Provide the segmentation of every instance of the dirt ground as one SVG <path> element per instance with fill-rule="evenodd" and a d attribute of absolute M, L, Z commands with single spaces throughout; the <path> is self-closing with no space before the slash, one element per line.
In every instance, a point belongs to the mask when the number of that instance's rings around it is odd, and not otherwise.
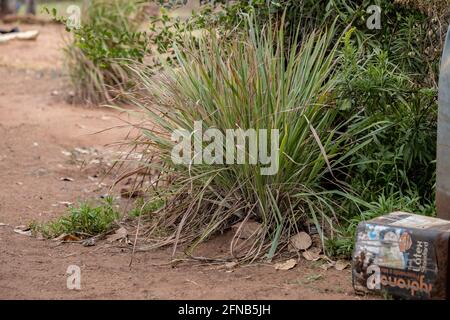
<path fill-rule="evenodd" d="M 36 221 L 46 221 L 65 213 L 65 202 L 97 198 L 108 191 L 108 186 L 114 177 L 101 178 L 103 172 L 97 160 L 82 168 L 67 155 L 70 150 L 96 150 L 100 153 L 108 153 L 110 149 L 106 145 L 122 139 L 127 130 L 118 129 L 98 134 L 93 133 L 122 123 L 120 119 L 124 115 L 107 108 L 70 105 L 66 99 L 70 92 L 62 66 L 62 43 L 63 27 L 55 25 L 38 26 L 22 25 L 22 30 L 40 29 L 41 33 L 37 41 L 15 41 L 0 45 L 0 273 L 0 299 L 360 299 L 352 291 L 350 271 L 324 270 L 314 264 L 301 259 L 294 269 L 287 271 L 276 271 L 272 265 L 260 264 L 237 268 L 232 272 L 218 265 L 185 263 L 172 267 L 164 264 L 170 261 L 171 248 L 137 253 L 134 257 L 133 266 L 129 267 L 131 251 L 118 246 L 101 244 L 91 247 L 84 247 L 79 244 L 59 244 L 49 240 L 40 240 L 15 233 L 14 227 Z M 68 290 L 66 286 L 67 275 L 66 271 L 69 265 L 78 265 L 81 269 L 81 290 Z M 210 241 L 207 250 L 214 251 L 218 241 Z M 62 177 L 70 177 L 74 181 L 62 181 Z"/>

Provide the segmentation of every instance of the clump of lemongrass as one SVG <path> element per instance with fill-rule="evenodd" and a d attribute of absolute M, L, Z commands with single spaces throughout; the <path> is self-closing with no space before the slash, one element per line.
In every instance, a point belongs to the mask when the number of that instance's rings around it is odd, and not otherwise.
<path fill-rule="evenodd" d="M 179 67 L 173 69 L 167 65 L 162 74 L 155 76 L 140 68 L 134 69 L 138 79 L 140 95 L 130 99 L 144 112 L 140 115 L 152 125 L 140 124 L 143 133 L 142 146 L 156 151 L 166 173 L 171 176 L 170 183 L 157 190 L 157 194 L 167 199 L 166 205 L 152 217 L 153 225 L 146 232 L 154 247 L 172 244 L 175 254 L 178 244 L 188 244 L 187 253 L 192 254 L 196 246 L 215 234 L 228 229 L 238 222 L 257 222 L 261 225 L 245 240 L 239 239 L 242 228 L 238 228 L 230 247 L 230 253 L 233 258 L 249 261 L 262 257 L 271 258 L 287 246 L 289 237 L 313 223 L 323 238 L 331 237 L 340 219 L 336 195 L 359 201 L 338 181 L 344 162 L 370 140 L 370 135 L 359 141 L 352 139 L 368 130 L 368 124 L 356 114 L 350 119 L 340 120 L 338 108 L 333 104 L 333 91 L 339 79 L 339 64 L 333 28 L 316 31 L 307 35 L 295 36 L 287 49 L 283 27 L 278 28 L 268 25 L 259 31 L 249 18 L 248 33 L 231 42 L 220 38 L 212 31 L 200 39 L 186 38 L 182 46 L 174 46 Z M 170 156 L 174 144 L 170 134 L 177 129 L 194 130 L 194 121 L 203 120 L 203 129 L 216 128 L 223 132 L 227 129 L 279 129 L 279 171 L 274 175 L 261 175 L 261 165 L 214 165 L 203 164 L 175 165 Z M 158 237 L 157 232 L 162 229 L 170 231 L 168 236 Z"/>

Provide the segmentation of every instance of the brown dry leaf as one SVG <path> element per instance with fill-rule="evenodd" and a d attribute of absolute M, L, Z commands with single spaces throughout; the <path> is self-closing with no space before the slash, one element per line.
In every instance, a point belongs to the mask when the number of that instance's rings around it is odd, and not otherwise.
<path fill-rule="evenodd" d="M 89 238 L 83 241 L 82 244 L 83 246 L 87 247 L 91 246 L 95 246 L 96 242 L 95 237 L 90 237 L 92 238 Z"/>
<path fill-rule="evenodd" d="M 68 234 L 64 236 L 61 241 L 65 241 L 70 242 L 78 241 L 82 240 L 80 238 L 76 236 L 71 234 Z"/>
<path fill-rule="evenodd" d="M 343 271 L 345 269 L 349 266 L 350 266 L 350 263 L 346 261 L 342 260 L 338 260 L 337 262 L 336 260 L 335 266 L 334 264 L 335 269 L 339 271 Z"/>
<path fill-rule="evenodd" d="M 225 263 L 225 267 L 228 269 L 231 269 L 237 266 L 238 264 L 239 263 L 232 261 L 234 262 L 231 262 Z"/>
<path fill-rule="evenodd" d="M 276 263 L 275 266 L 274 266 L 276 270 L 289 270 L 293 268 L 297 265 L 297 261 L 294 259 L 290 259 L 284 262 Z"/>
<path fill-rule="evenodd" d="M 127 230 L 124 228 L 122 227 L 117 230 L 116 230 L 114 234 L 108 236 L 107 239 L 108 242 L 112 242 L 120 240 L 126 238 L 128 234 Z"/>
<path fill-rule="evenodd" d="M 81 239 L 76 236 L 73 235 L 73 234 L 69 234 L 67 235 L 62 239 L 65 241 L 80 241 Z"/>
<path fill-rule="evenodd" d="M 27 236 L 32 236 L 32 232 L 29 227 L 27 227 L 22 225 L 20 226 L 16 226 L 13 231 L 16 233 Z"/>
<path fill-rule="evenodd" d="M 300 250 L 305 250 L 309 248 L 312 244 L 312 240 L 310 236 L 305 232 L 301 232 L 295 235 L 290 238 L 290 242 L 295 249 Z"/>
<path fill-rule="evenodd" d="M 316 247 L 312 247 L 314 248 L 310 248 L 310 249 L 303 252 L 302 255 L 306 260 L 311 261 L 316 261 L 320 259 L 321 257 L 320 258 L 321 249 Z"/>
<path fill-rule="evenodd" d="M 237 266 L 237 262 L 233 261 L 225 263 L 225 268 L 230 269 L 232 269 Z"/>
<path fill-rule="evenodd" d="M 58 204 L 63 205 L 67 207 L 69 207 L 73 204 L 72 202 L 64 201 L 58 201 Z"/>
<path fill-rule="evenodd" d="M 53 239 L 53 241 L 63 241 L 63 239 L 67 234 L 64 233 L 59 236 Z"/>
<path fill-rule="evenodd" d="M 74 242 L 79 241 L 82 239 L 74 235 L 64 233 L 59 236 L 53 239 L 53 241 L 66 242 Z"/>
<path fill-rule="evenodd" d="M 333 265 L 335 264 L 328 262 L 323 264 L 319 267 L 326 271 L 327 270 L 335 266 Z"/>
<path fill-rule="evenodd" d="M 260 232 L 261 228 L 261 224 L 257 222 L 253 221 L 248 221 L 246 222 L 241 222 L 237 223 L 232 226 L 232 229 L 237 230 L 234 232 L 236 232 L 240 231 L 238 235 L 240 239 L 247 239 L 251 237 L 253 235 L 255 235 Z"/>
<path fill-rule="evenodd" d="M 293 253 L 295 252 L 296 254 L 298 251 L 289 241 L 288 246 L 288 252 Z"/>

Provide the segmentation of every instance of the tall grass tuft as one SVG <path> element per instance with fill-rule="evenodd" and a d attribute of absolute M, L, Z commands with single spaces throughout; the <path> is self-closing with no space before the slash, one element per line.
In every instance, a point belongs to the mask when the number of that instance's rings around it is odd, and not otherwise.
<path fill-rule="evenodd" d="M 364 119 L 357 114 L 344 120 L 339 117 L 339 111 L 334 102 L 334 90 L 339 81 L 339 61 L 333 28 L 315 31 L 308 35 L 297 34 L 286 49 L 284 28 L 269 25 L 259 30 L 249 17 L 247 33 L 234 41 L 224 40 L 211 31 L 201 39 L 186 38 L 182 47 L 174 46 L 179 68 L 166 67 L 160 76 L 150 75 L 140 68 L 133 69 L 139 78 L 141 95 L 132 97 L 133 102 L 143 110 L 145 119 L 152 125 L 141 124 L 143 146 L 155 151 L 163 164 L 165 174 L 170 176 L 170 184 L 158 191 L 158 196 L 164 195 L 168 199 L 165 207 L 159 210 L 156 221 L 148 232 L 154 247 L 173 243 L 175 252 L 179 244 L 188 243 L 187 253 L 191 254 L 196 246 L 214 234 L 228 229 L 239 222 L 245 222 L 237 229 L 230 246 L 230 254 L 235 258 L 249 261 L 261 257 L 272 258 L 288 245 L 289 237 L 310 226 L 315 226 L 323 240 L 333 237 L 340 219 L 340 208 L 335 199 L 339 196 L 357 200 L 340 180 L 343 174 L 342 169 L 346 160 L 371 141 L 371 134 L 363 135 L 370 129 Z M 205 164 L 175 165 L 171 159 L 171 152 L 175 142 L 171 140 L 171 133 L 178 128 L 194 132 L 194 121 L 203 120 L 203 132 L 209 128 L 216 128 L 223 133 L 228 129 L 279 129 L 279 171 L 273 175 L 261 175 L 261 165 L 211 165 Z M 245 223 L 259 222 L 259 227 L 243 241 L 241 236 Z M 157 237 L 161 228 L 172 231 L 166 238 Z"/>

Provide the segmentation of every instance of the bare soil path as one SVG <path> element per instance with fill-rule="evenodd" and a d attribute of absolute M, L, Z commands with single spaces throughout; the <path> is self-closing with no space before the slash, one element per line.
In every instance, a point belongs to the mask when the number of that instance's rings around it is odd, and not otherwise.
<path fill-rule="evenodd" d="M 117 112 L 103 108 L 90 108 L 68 104 L 65 98 L 68 92 L 65 78 L 62 72 L 62 56 L 61 52 L 63 28 L 57 25 L 37 26 L 23 26 L 22 30 L 40 28 L 41 34 L 36 42 L 15 41 L 0 45 L 0 299 L 359 299 L 352 293 L 350 271 L 323 270 L 314 265 L 301 260 L 297 267 L 288 271 L 276 271 L 272 265 L 258 265 L 238 268 L 232 272 L 210 265 L 181 264 L 175 267 L 154 265 L 167 263 L 170 259 L 170 249 L 137 253 L 130 269 L 130 250 L 114 246 L 99 245 L 92 247 L 84 247 L 79 244 L 56 245 L 54 241 L 40 240 L 13 233 L 13 227 L 34 221 L 46 221 L 61 215 L 67 210 L 63 202 L 74 202 L 78 200 L 96 198 L 108 191 L 107 187 L 87 177 L 102 174 L 101 166 L 93 166 L 83 170 L 67 156 L 67 151 L 75 149 L 106 151 L 105 145 L 120 140 L 125 133 L 122 129 L 99 134 L 90 134 L 120 124 Z M 66 289 L 67 267 L 73 264 L 81 267 L 81 290 L 75 291 Z M 211 241 L 208 250 L 216 250 L 217 241 Z M 75 181 L 62 181 L 60 177 L 71 177 Z M 105 185 L 111 182 L 111 178 L 105 178 Z"/>

